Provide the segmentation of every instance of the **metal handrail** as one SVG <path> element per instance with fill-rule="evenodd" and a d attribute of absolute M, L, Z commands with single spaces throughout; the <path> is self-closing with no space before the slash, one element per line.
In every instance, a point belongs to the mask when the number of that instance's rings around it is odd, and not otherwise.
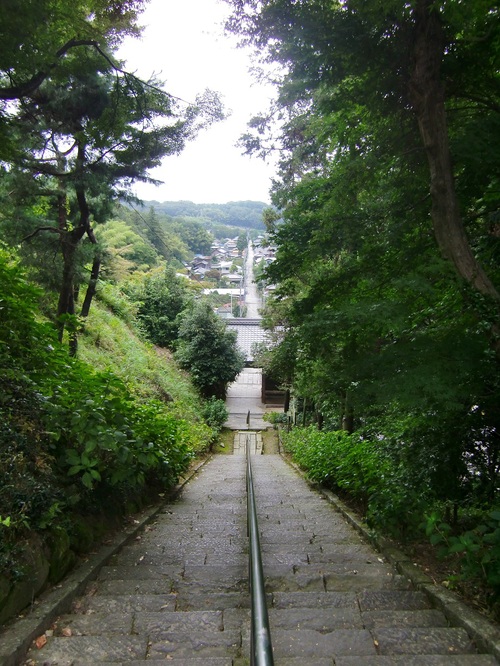
<path fill-rule="evenodd" d="M 260 543 L 253 483 L 252 469 L 249 448 L 249 439 L 247 435 L 246 442 L 247 474 L 247 520 L 249 543 L 249 582 L 251 598 L 251 647 L 250 662 L 251 666 L 274 666 L 268 614 L 265 592 L 264 578 L 260 548 Z"/>

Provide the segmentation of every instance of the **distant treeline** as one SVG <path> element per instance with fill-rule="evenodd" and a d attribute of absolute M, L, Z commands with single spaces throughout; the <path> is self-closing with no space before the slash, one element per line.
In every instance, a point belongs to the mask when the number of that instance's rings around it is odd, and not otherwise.
<path fill-rule="evenodd" d="M 190 201 L 164 202 L 147 201 L 143 205 L 155 208 L 157 213 L 162 213 L 174 218 L 182 217 L 197 218 L 208 226 L 213 225 L 222 225 L 253 229 L 264 230 L 262 211 L 270 206 L 264 202 L 246 201 L 229 202 L 224 204 L 209 203 L 205 204 L 197 204 Z"/>

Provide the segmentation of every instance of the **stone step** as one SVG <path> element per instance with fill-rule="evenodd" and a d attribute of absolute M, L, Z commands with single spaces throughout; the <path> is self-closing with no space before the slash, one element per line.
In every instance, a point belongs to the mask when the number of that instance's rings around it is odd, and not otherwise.
<path fill-rule="evenodd" d="M 71 613 L 60 616 L 42 649 L 33 649 L 27 656 L 35 665 L 86 666 L 90 664 L 134 666 L 171 663 L 181 666 L 248 666 L 250 646 L 250 598 L 248 590 L 248 540 L 246 532 L 245 456 L 216 456 L 186 487 L 179 501 L 166 506 L 147 530 L 112 558 L 73 606 Z M 275 666 L 492 666 L 497 663 L 492 656 L 478 654 L 466 631 L 449 626 L 443 613 L 431 607 L 426 595 L 413 589 L 406 578 L 396 573 L 391 566 L 278 456 L 252 456 L 252 460 Z"/>

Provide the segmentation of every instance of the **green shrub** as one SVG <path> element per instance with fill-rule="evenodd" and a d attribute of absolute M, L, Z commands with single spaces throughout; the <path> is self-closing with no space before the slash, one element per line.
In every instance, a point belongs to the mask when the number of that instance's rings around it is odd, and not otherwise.
<path fill-rule="evenodd" d="M 112 486 L 123 483 L 132 488 L 145 483 L 146 479 L 167 485 L 174 483 L 187 466 L 191 458 L 188 446 L 177 438 L 177 420 L 168 413 L 165 404 L 154 400 L 139 402 L 132 396 L 123 382 L 110 373 L 96 373 L 80 365 L 75 375 L 64 379 L 47 399 L 45 426 L 51 435 L 53 452 L 60 466 L 68 476 L 80 480 L 84 487 L 90 490 L 100 483 Z"/>
<path fill-rule="evenodd" d="M 59 523 L 72 511 L 105 511 L 109 508 L 109 489 L 113 488 L 113 511 L 119 510 L 151 489 L 163 489 L 175 483 L 188 466 L 195 451 L 203 451 L 213 432 L 196 413 L 198 397 L 186 380 L 173 365 L 159 359 L 152 349 L 145 347 L 131 334 L 123 351 L 129 360 L 136 351 L 137 365 L 121 379 L 109 370 L 96 371 L 89 364 L 69 357 L 66 350 L 58 344 L 53 327 L 37 320 L 39 292 L 28 283 L 13 254 L 0 247 L 0 511 L 3 534 L 0 558 L 0 566 L 5 569 L 14 545 L 25 530 L 46 530 Z M 151 381 L 147 391 L 141 392 L 138 369 L 145 366 Z M 110 323 L 115 324 L 121 339 L 126 337 L 121 323 L 115 317 Z M 173 398 L 163 388 L 167 383 L 179 392 Z M 102 354 L 109 357 L 114 348 L 110 345 Z M 154 396 L 165 396 L 164 402 Z"/>
<path fill-rule="evenodd" d="M 263 415 L 263 420 L 272 424 L 275 428 L 279 424 L 283 424 L 287 423 L 288 415 L 284 412 L 268 412 Z"/>
<path fill-rule="evenodd" d="M 313 425 L 306 428 L 294 428 L 291 432 L 282 434 L 284 448 L 303 469 L 311 480 L 337 491 L 348 494 L 364 512 L 367 522 L 373 527 L 403 538 L 417 532 L 424 512 L 428 505 L 427 493 L 418 483 L 414 482 L 411 471 L 395 459 L 386 442 L 366 439 L 343 431 L 318 431 Z"/>
<path fill-rule="evenodd" d="M 203 417 L 208 426 L 214 429 L 216 433 L 220 431 L 228 418 L 229 414 L 224 401 L 213 396 L 206 401 L 203 410 Z"/>
<path fill-rule="evenodd" d="M 438 555 L 443 558 L 453 556 L 458 556 L 460 564 L 460 575 L 451 577 L 451 582 L 460 581 L 476 584 L 489 589 L 489 603 L 499 606 L 500 602 L 500 510 L 496 509 L 484 513 L 477 521 L 476 526 L 461 533 L 444 521 L 438 512 L 432 512 L 426 518 L 424 526 L 431 543 L 438 548 Z"/>

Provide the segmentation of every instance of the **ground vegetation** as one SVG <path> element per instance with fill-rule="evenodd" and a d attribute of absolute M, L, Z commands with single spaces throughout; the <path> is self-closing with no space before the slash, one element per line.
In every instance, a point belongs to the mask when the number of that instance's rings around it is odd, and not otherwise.
<path fill-rule="evenodd" d="M 17 613 L 42 590 L 55 583 L 113 527 L 120 527 L 130 514 L 149 503 L 159 502 L 188 470 L 196 456 L 205 455 L 217 437 L 225 417 L 224 404 L 204 399 L 189 373 L 180 368 L 169 348 L 178 334 L 178 317 L 200 286 L 187 287 L 177 272 L 194 253 L 208 249 L 211 237 L 199 223 L 162 225 L 153 210 L 136 217 L 129 185 L 135 180 L 151 180 L 148 171 L 166 156 L 175 156 L 201 129 L 224 115 L 217 96 L 207 91 L 191 102 L 180 101 L 157 80 L 141 81 L 116 59 L 116 49 L 125 35 L 138 34 L 137 20 L 144 3 L 138 0 L 111 1 L 107 0 L 16 2 L 5 1 L 0 8 L 0 227 L 3 239 L 0 248 L 0 623 Z"/>

